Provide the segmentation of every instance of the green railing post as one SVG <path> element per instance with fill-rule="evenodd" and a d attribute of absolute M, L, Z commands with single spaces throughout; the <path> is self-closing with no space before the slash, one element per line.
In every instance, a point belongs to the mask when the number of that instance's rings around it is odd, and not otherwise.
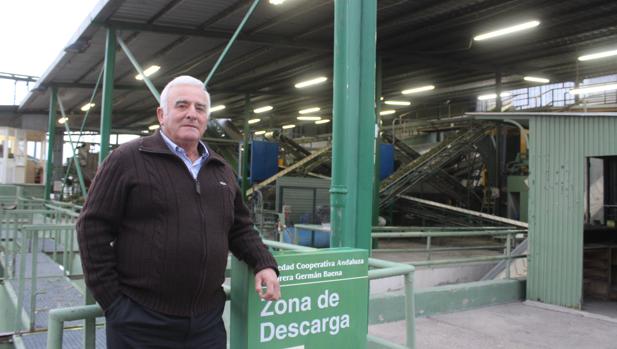
<path fill-rule="evenodd" d="M 33 331 L 35 327 L 36 295 L 37 297 L 37 274 L 38 270 L 37 266 L 38 254 L 38 231 L 25 231 L 24 229 L 24 234 L 30 234 L 32 243 L 31 248 L 32 257 L 31 274 L 30 301 L 30 308 L 29 315 L 30 321 L 29 326 L 29 330 Z"/>
<path fill-rule="evenodd" d="M 105 54 L 105 66 L 103 82 L 100 131 L 100 141 L 99 164 L 108 156 L 110 144 L 109 140 L 111 125 L 114 76 L 116 52 L 116 39 L 115 30 L 112 28 L 107 28 Z"/>
<path fill-rule="evenodd" d="M 15 317 L 14 330 L 19 332 L 22 328 L 22 314 L 24 299 L 25 284 L 26 262 L 26 257 L 28 242 L 26 235 L 22 231 L 21 238 L 21 242 L 19 248 L 19 267 L 17 303 Z"/>
<path fill-rule="evenodd" d="M 376 0 L 341 0 L 335 2 L 334 70 L 332 177 L 331 192 L 331 221 L 332 225 L 331 246 L 336 247 L 346 246 L 371 250 L 371 229 L 373 194 L 375 135 L 375 51 L 376 29 Z"/>
<path fill-rule="evenodd" d="M 55 135 L 56 116 L 57 108 L 57 88 L 53 86 L 51 88 L 49 112 L 48 129 L 47 162 L 46 160 L 45 174 L 45 180 L 44 199 L 50 199 L 51 189 L 52 191 L 53 169 L 53 147 Z"/>
<path fill-rule="evenodd" d="M 511 277 L 510 273 L 511 257 L 511 236 L 513 236 L 509 233 L 507 234 L 506 243 L 506 258 L 507 256 L 506 263 L 506 279 L 510 279 Z"/>
<path fill-rule="evenodd" d="M 408 273 L 404 275 L 405 293 L 405 306 L 406 328 L 406 343 L 407 347 L 411 349 L 415 349 L 415 304 L 413 284 L 414 273 L 413 271 Z"/>

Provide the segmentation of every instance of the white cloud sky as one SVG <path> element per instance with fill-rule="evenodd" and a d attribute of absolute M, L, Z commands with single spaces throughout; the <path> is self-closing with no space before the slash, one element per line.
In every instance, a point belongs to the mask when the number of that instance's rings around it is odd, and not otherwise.
<path fill-rule="evenodd" d="M 0 57 L 0 72 L 41 76 L 61 52 L 99 0 L 0 0 L 0 13 L 2 14 L 0 22 L 0 46 L 2 50 Z M 14 86 L 13 82 L 0 79 L 0 104 L 12 104 L 14 98 L 13 93 Z M 17 104 L 21 99 L 25 86 L 18 86 Z"/>

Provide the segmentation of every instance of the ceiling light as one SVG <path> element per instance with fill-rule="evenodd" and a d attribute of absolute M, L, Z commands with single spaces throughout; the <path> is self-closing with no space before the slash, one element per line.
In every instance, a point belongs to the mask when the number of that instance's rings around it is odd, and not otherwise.
<path fill-rule="evenodd" d="M 497 95 L 495 94 L 484 94 L 486 95 L 482 95 L 478 96 L 478 100 L 485 100 L 496 99 Z M 511 93 L 507 92 L 502 92 L 500 95 L 501 98 L 507 97 L 511 96 Z"/>
<path fill-rule="evenodd" d="M 259 123 L 262 120 L 258 118 L 255 118 L 253 119 L 248 120 L 248 123 L 251 124 Z"/>
<path fill-rule="evenodd" d="M 431 90 L 435 89 L 435 86 L 433 85 L 425 85 L 427 86 L 422 86 L 404 90 L 403 89 L 402 94 L 410 94 L 422 92 Z"/>
<path fill-rule="evenodd" d="M 62 117 L 58 119 L 58 123 L 61 124 L 63 124 L 67 122 L 68 121 L 68 117 Z"/>
<path fill-rule="evenodd" d="M 585 55 L 578 57 L 579 62 L 580 61 L 585 61 L 597 59 L 614 56 L 617 55 L 617 50 L 611 50 L 609 51 L 605 51 L 591 54 Z"/>
<path fill-rule="evenodd" d="M 474 37 L 474 41 L 480 41 L 497 37 L 528 29 L 530 29 L 538 26 L 541 23 L 537 20 L 533 20 L 531 21 L 512 26 L 504 28 L 494 31 L 478 35 Z"/>
<path fill-rule="evenodd" d="M 274 134 L 274 132 L 270 131 L 268 132 L 267 132 L 263 135 L 266 137 L 272 137 Z"/>
<path fill-rule="evenodd" d="M 87 111 L 95 106 L 95 103 L 87 103 L 81 107 L 81 110 L 85 112 L 86 111 Z"/>
<path fill-rule="evenodd" d="M 569 94 L 575 95 L 578 94 L 590 94 L 590 93 L 606 91 L 611 90 L 617 90 L 617 83 L 611 83 L 613 84 L 598 85 L 580 88 L 573 89 L 569 91 Z"/>
<path fill-rule="evenodd" d="M 283 125 L 282 128 L 285 129 L 291 129 L 296 127 L 297 126 L 293 124 L 289 124 L 287 125 Z"/>
<path fill-rule="evenodd" d="M 322 77 L 324 76 L 320 77 L 304 81 L 297 83 L 294 86 L 297 88 L 302 88 L 318 84 L 322 83 L 326 81 L 327 81 L 327 77 Z"/>
<path fill-rule="evenodd" d="M 148 134 L 149 132 L 149 130 L 141 130 L 141 133 L 144 134 Z"/>
<path fill-rule="evenodd" d="M 156 65 L 152 65 L 143 71 L 144 75 L 147 77 L 148 77 L 160 70 L 160 66 Z M 135 77 L 135 79 L 139 80 L 143 80 L 143 78 L 141 74 L 137 74 Z"/>
<path fill-rule="evenodd" d="M 314 113 L 320 111 L 320 108 L 318 107 L 310 107 L 312 108 L 308 108 L 301 110 L 299 110 L 299 114 L 307 114 Z"/>
<path fill-rule="evenodd" d="M 226 106 L 224 105 L 216 105 L 218 106 L 211 107 L 210 111 L 211 113 L 214 112 L 222 110 L 226 108 Z"/>
<path fill-rule="evenodd" d="M 282 4 L 287 0 L 269 0 L 269 3 L 273 5 L 278 5 Z"/>
<path fill-rule="evenodd" d="M 321 117 L 319 116 L 299 116 L 298 115 L 297 120 L 304 121 L 314 121 L 321 120 Z"/>
<path fill-rule="evenodd" d="M 380 115 L 390 115 L 395 113 L 397 111 L 393 110 L 382 110 L 380 113 Z"/>
<path fill-rule="evenodd" d="M 409 101 L 389 100 L 386 100 L 384 103 L 387 105 L 408 106 L 411 105 L 411 102 Z"/>
<path fill-rule="evenodd" d="M 324 124 L 330 122 L 330 119 L 322 119 L 324 120 L 319 120 L 315 121 L 315 124 Z"/>
<path fill-rule="evenodd" d="M 265 130 L 262 130 L 254 132 L 255 135 L 263 135 L 267 132 Z"/>
<path fill-rule="evenodd" d="M 265 106 L 263 107 L 262 107 L 254 109 L 254 113 L 262 113 L 267 112 L 273 110 L 273 107 L 271 106 Z"/>
<path fill-rule="evenodd" d="M 150 130 L 155 130 L 160 128 L 160 125 L 158 124 L 155 124 L 151 125 L 147 128 Z"/>
<path fill-rule="evenodd" d="M 525 81 L 543 83 L 549 83 L 550 81 L 549 79 L 540 77 L 529 76 L 525 76 L 524 79 Z"/>

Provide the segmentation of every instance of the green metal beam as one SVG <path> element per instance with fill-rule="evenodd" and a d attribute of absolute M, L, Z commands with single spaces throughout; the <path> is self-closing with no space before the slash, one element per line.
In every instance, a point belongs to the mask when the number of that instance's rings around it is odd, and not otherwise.
<path fill-rule="evenodd" d="M 52 186 L 53 172 L 53 147 L 55 135 L 56 116 L 57 110 L 57 88 L 52 86 L 51 91 L 49 112 L 48 129 L 48 139 L 47 158 L 45 172 L 45 184 L 44 199 L 50 199 L 51 190 Z"/>
<path fill-rule="evenodd" d="M 333 118 L 333 141 L 331 199 L 331 217 L 332 225 L 331 246 L 336 247 L 344 246 L 361 248 L 371 250 L 371 230 L 373 191 L 375 132 L 375 51 L 376 29 L 376 0 L 341 0 L 335 2 L 334 75 Z"/>
<path fill-rule="evenodd" d="M 214 65 L 204 82 L 204 85 L 207 87 L 210 81 L 217 70 L 222 61 L 225 57 L 236 39 L 253 12 L 258 4 L 260 0 L 254 0 L 241 22 L 233 34 L 231 38 L 228 42 L 226 46 Z"/>
<path fill-rule="evenodd" d="M 103 82 L 100 134 L 101 140 L 99 156 L 99 164 L 105 159 L 109 152 L 110 145 L 109 140 L 110 131 L 111 127 L 112 109 L 113 89 L 116 52 L 116 39 L 115 30 L 109 27 L 107 31 L 105 53 L 105 68 Z"/>
<path fill-rule="evenodd" d="M 143 69 L 137 60 L 133 55 L 123 40 L 118 36 L 116 36 L 116 40 L 124 52 L 127 57 L 141 76 L 144 82 L 151 93 L 155 97 L 156 101 L 160 103 L 160 94 L 148 76 L 145 75 Z"/>
<path fill-rule="evenodd" d="M 241 178 L 241 187 L 243 199 L 247 202 L 247 197 L 246 193 L 249 188 L 249 182 L 248 178 L 249 174 L 249 157 L 248 157 L 250 137 L 250 130 L 248 121 L 250 118 L 250 96 L 247 94 L 245 97 L 245 109 L 244 113 L 245 118 L 244 123 L 244 139 L 242 147 L 241 158 L 242 169 Z"/>

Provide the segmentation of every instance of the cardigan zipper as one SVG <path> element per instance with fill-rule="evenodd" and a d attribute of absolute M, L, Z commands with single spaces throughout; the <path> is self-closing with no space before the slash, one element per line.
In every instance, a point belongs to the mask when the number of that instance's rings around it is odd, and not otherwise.
<path fill-rule="evenodd" d="M 177 159 L 195 184 L 195 191 L 197 195 L 197 200 L 199 207 L 201 222 L 201 226 L 205 228 L 205 217 L 202 204 L 201 195 L 200 183 L 198 179 L 193 177 L 192 173 L 178 156 L 170 151 L 161 151 L 146 149 L 139 147 L 139 150 L 144 152 L 171 156 Z M 194 314 L 195 306 L 199 297 L 203 291 L 203 287 L 205 282 L 207 269 L 207 235 L 205 234 L 200 234 L 202 238 L 202 242 L 204 253 L 200 266 L 203 271 L 203 277 L 199 279 L 199 284 L 196 292 L 191 301 L 190 308 L 191 313 Z M 202 165 L 198 173 L 198 177 L 202 169 L 206 166 L 210 159 L 208 158 Z"/>

